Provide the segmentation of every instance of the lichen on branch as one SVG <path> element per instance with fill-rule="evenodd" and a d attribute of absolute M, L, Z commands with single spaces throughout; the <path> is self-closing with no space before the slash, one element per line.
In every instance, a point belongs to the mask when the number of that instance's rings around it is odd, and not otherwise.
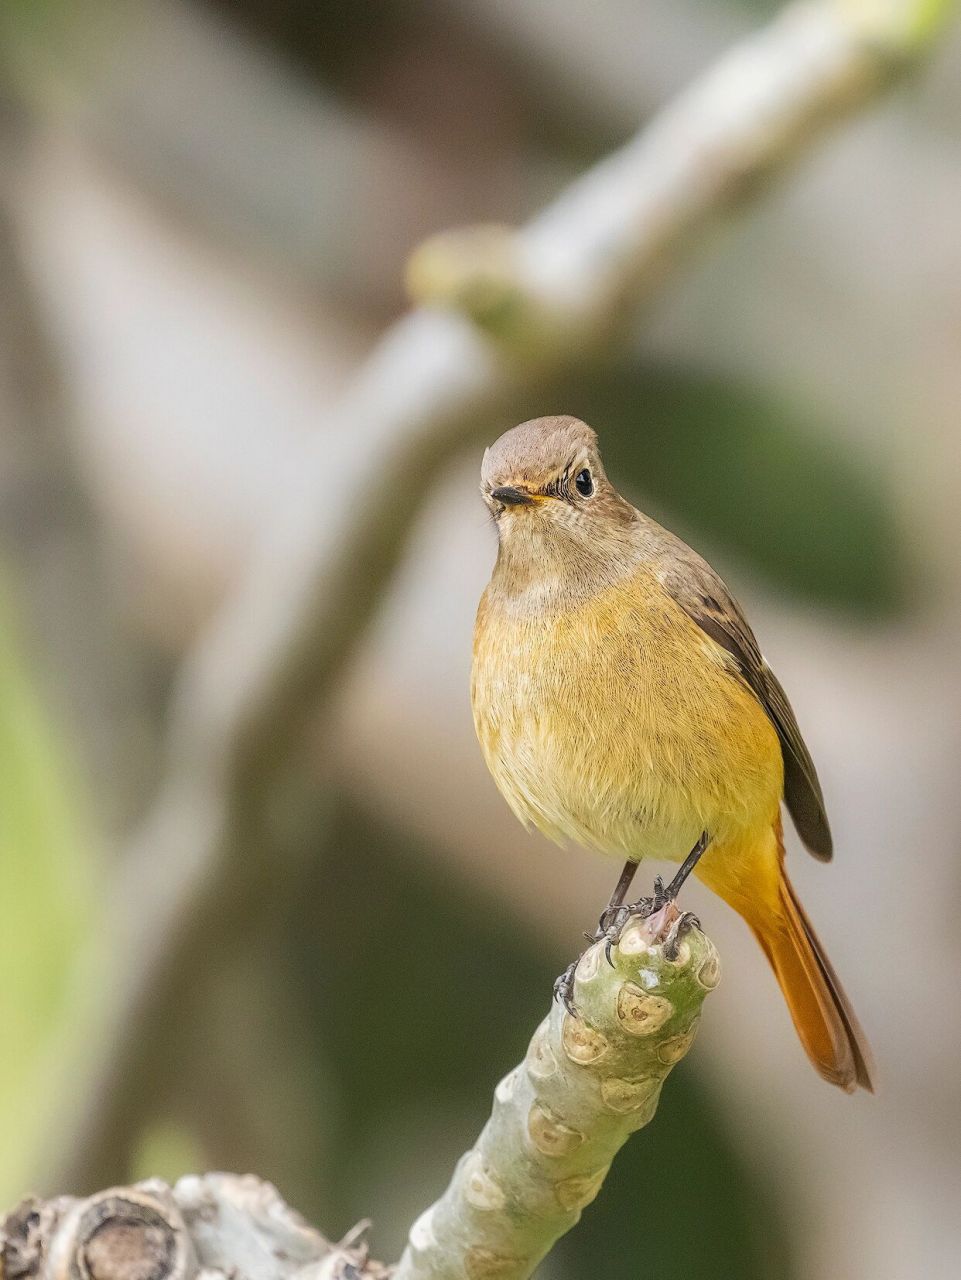
<path fill-rule="evenodd" d="M 557 1003 L 532 1037 L 525 1059 L 496 1088 L 492 1114 L 474 1147 L 462 1158 L 444 1195 L 415 1222 L 395 1280 L 524 1280 L 598 1193 L 614 1156 L 627 1139 L 654 1116 L 664 1079 L 693 1043 L 705 994 L 717 985 L 721 971 L 715 947 L 697 927 L 679 931 L 682 921 L 672 903 L 653 915 L 628 921 L 607 963 L 604 942 L 595 943 L 582 957 L 575 972 L 576 1018 Z"/>

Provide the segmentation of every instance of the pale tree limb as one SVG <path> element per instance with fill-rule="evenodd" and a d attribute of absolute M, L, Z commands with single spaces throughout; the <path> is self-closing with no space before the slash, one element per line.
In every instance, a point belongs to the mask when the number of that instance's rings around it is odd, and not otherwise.
<path fill-rule="evenodd" d="M 533 1037 L 525 1060 L 498 1085 L 492 1115 L 472 1150 L 463 1157 L 444 1196 L 415 1222 L 394 1280 L 526 1280 L 557 1239 L 576 1224 L 584 1207 L 597 1196 L 614 1156 L 630 1135 L 653 1119 L 664 1079 L 693 1043 L 704 995 L 716 986 L 720 975 L 717 953 L 706 936 L 694 928 L 678 939 L 684 921 L 670 904 L 653 916 L 628 923 L 608 965 L 603 942 L 593 945 L 579 961 L 575 982 L 576 1019 L 558 1001 Z"/>
<path fill-rule="evenodd" d="M 483 427 L 487 437 L 535 403 L 546 406 L 557 377 L 627 333 L 631 314 L 718 216 L 827 128 L 865 103 L 923 52 L 950 4 L 945 0 L 827 0 L 790 6 L 767 30 L 738 46 L 632 142 L 585 175 L 517 235 L 485 232 L 425 247 L 411 266 L 415 292 L 462 308 L 467 315 L 427 308 L 413 312 L 389 331 L 319 431 L 321 446 L 303 473 L 301 491 L 266 532 L 238 589 L 183 667 L 173 708 L 166 777 L 156 802 L 121 866 L 110 911 L 119 981 L 71 1095 L 74 1108 L 52 1119 L 45 1181 L 84 1187 L 115 1162 L 138 1102 L 138 1084 L 179 982 L 251 884 L 263 884 L 258 835 L 278 767 L 294 758 L 309 717 L 329 699 L 402 554 L 407 535 L 439 470 Z M 340 432 L 363 433 L 370 449 L 354 475 L 331 475 L 322 440 Z"/>
<path fill-rule="evenodd" d="M 496 1088 L 492 1115 L 471 1151 L 463 1157 L 444 1196 L 415 1222 L 401 1262 L 388 1273 L 400 1280 L 524 1280 L 598 1193 L 614 1156 L 627 1139 L 653 1118 L 665 1078 L 693 1044 L 704 998 L 720 981 L 719 959 L 711 941 L 669 904 L 652 915 L 628 920 L 607 960 L 604 941 L 592 945 L 577 965 L 574 994 L 577 1017 L 556 1002 L 533 1036 L 525 1058 Z M 173 1189 L 157 1181 L 107 1191 L 86 1199 L 25 1200 L 0 1227 L 0 1280 L 194 1280 L 202 1270 L 209 1280 L 235 1276 L 257 1280 L 380 1280 L 389 1270 L 369 1259 L 360 1234 L 334 1247 L 288 1208 L 270 1185 L 251 1177 L 211 1174 L 181 1178 Z"/>

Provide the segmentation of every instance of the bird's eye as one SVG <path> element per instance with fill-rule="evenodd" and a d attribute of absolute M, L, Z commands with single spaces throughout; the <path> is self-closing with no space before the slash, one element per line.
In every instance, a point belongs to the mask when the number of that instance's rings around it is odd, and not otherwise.
<path fill-rule="evenodd" d="M 590 470 L 585 468 L 580 471 L 575 478 L 575 486 L 579 494 L 584 497 L 590 497 L 594 491 L 594 482 Z"/>

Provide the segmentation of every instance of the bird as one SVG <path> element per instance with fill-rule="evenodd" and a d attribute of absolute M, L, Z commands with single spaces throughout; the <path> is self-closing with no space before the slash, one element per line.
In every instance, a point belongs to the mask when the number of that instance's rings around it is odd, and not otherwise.
<path fill-rule="evenodd" d="M 573 843 L 623 861 L 625 866 L 595 935 L 611 937 L 639 863 L 649 858 L 678 862 L 681 869 L 657 900 L 673 899 L 691 871 L 747 921 L 775 973 L 802 1046 L 821 1077 L 847 1091 L 874 1090 L 872 1054 L 854 1011 L 787 875 L 781 814 L 782 800 L 806 849 L 823 862 L 832 858 L 832 838 L 818 776 L 786 694 L 764 657 L 740 606 L 715 570 L 687 544 L 627 502 L 606 477 L 595 431 L 574 416 L 539 417 L 508 430 L 483 453 L 480 491 L 497 527 L 497 559 L 476 615 L 471 682 L 473 717 L 483 756 L 498 788 L 521 822 L 561 844 Z M 573 965 L 557 988 L 569 1002 Z"/>

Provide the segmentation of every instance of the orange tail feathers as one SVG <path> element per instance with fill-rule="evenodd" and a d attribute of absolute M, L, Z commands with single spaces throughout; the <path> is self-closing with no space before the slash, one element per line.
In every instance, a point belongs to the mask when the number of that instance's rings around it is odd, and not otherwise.
<path fill-rule="evenodd" d="M 719 858 L 711 864 L 707 856 L 701 878 L 741 914 L 758 940 L 772 966 L 803 1047 L 816 1070 L 825 1079 L 851 1093 L 859 1086 L 874 1093 L 872 1055 L 866 1038 L 840 982 L 803 909 L 786 874 L 778 848 L 776 889 L 771 876 L 761 876 L 757 895 L 745 893 L 745 879 L 736 886 L 725 875 Z"/>
<path fill-rule="evenodd" d="M 872 1056 L 868 1043 L 847 996 L 782 866 L 779 887 L 782 912 L 764 921 L 748 921 L 771 964 L 784 996 L 803 1047 L 812 1063 L 823 1078 L 849 1092 L 859 1087 L 874 1093 Z"/>

